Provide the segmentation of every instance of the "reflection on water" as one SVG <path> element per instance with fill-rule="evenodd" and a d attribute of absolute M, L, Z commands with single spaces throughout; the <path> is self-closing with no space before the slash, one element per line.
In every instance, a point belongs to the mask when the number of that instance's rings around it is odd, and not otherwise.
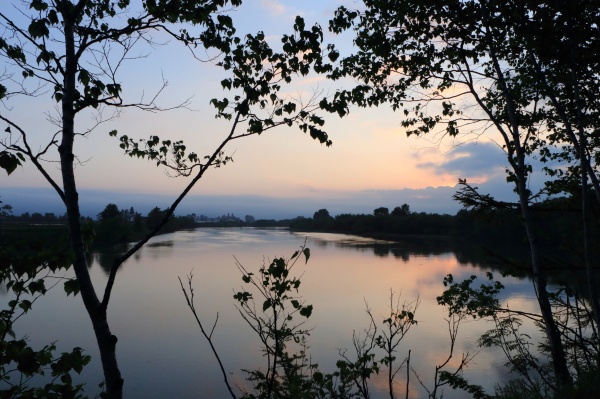
<path fill-rule="evenodd" d="M 169 241 L 154 242 L 147 244 L 148 249 L 149 248 L 162 247 L 172 247 L 173 245 L 173 241 L 169 240 Z"/>
<path fill-rule="evenodd" d="M 226 396 L 226 390 L 206 342 L 202 339 L 183 298 L 177 278 L 193 272 L 198 314 L 206 324 L 212 325 L 218 313 L 219 320 L 215 332 L 215 343 L 233 383 L 243 387 L 246 375 L 240 369 L 254 369 L 264 364 L 259 349 L 260 341 L 243 322 L 234 305 L 232 295 L 243 283 L 233 261 L 233 255 L 249 270 L 255 270 L 274 257 L 289 256 L 306 241 L 312 255 L 307 265 L 298 263 L 294 272 L 301 277 L 300 295 L 315 309 L 306 327 L 313 328 L 308 341 L 311 358 L 325 372 L 332 372 L 341 349 L 352 348 L 353 332 L 359 333 L 369 326 L 369 318 L 365 311 L 366 302 L 378 323 L 388 316 L 390 290 L 409 302 L 419 297 L 421 304 L 415 316 L 419 323 L 399 346 L 398 359 L 403 359 L 411 349 L 411 364 L 426 384 L 431 384 L 435 367 L 448 355 L 447 311 L 437 305 L 435 298 L 443 291 L 442 278 L 450 272 L 459 280 L 498 267 L 501 262 L 489 252 L 452 241 L 427 238 L 414 238 L 391 242 L 338 234 L 310 233 L 294 233 L 281 229 L 223 228 L 207 228 L 168 234 L 153 238 L 135 257 L 126 262 L 119 271 L 108 312 L 112 330 L 119 338 L 118 355 L 125 380 L 125 398 L 220 398 Z M 34 311 L 19 321 L 18 330 L 28 334 L 33 342 L 44 344 L 58 339 L 59 350 L 81 345 L 94 359 L 81 376 L 93 395 L 102 377 L 92 330 L 79 298 L 66 298 L 65 293 L 56 289 L 34 306 Z M 470 382 L 484 385 L 491 391 L 493 384 L 505 378 L 504 359 L 498 352 L 482 351 L 464 375 Z M 502 300 L 522 309 L 535 309 L 535 302 L 528 280 L 511 278 L 504 281 L 506 288 Z M 98 289 L 103 289 L 111 263 L 128 247 L 121 247 L 90 254 L 91 275 Z M 459 333 L 455 358 L 460 359 L 462 353 L 479 351 L 475 340 L 491 326 L 466 320 Z M 383 374 L 373 379 L 373 398 L 386 397 L 385 378 Z M 424 390 L 410 380 L 412 398 L 425 398 Z M 446 398 L 462 398 L 460 393 L 446 392 Z M 398 389 L 405 383 L 400 377 Z"/>

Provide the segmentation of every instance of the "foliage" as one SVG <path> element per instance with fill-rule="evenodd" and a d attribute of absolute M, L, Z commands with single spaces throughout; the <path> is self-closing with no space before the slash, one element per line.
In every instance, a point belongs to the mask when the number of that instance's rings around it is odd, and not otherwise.
<path fill-rule="evenodd" d="M 378 211 L 377 215 L 363 215 L 341 214 L 334 217 L 330 216 L 328 211 L 326 217 L 322 212 L 327 210 L 323 209 L 315 213 L 314 218 L 306 218 L 300 217 L 291 221 L 290 229 L 319 231 L 320 230 L 362 234 L 377 233 L 406 234 L 451 235 L 458 232 L 453 224 L 454 217 L 447 215 L 416 213 L 405 213 Z M 380 209 L 388 210 L 382 206 Z M 460 233 L 467 233 L 465 230 Z"/>
<path fill-rule="evenodd" d="M 391 215 L 394 216 L 406 216 L 410 214 L 410 206 L 406 203 L 399 207 L 396 207 L 392 210 Z"/>
<path fill-rule="evenodd" d="M 389 216 L 389 209 L 386 207 L 379 207 L 373 211 L 373 215 L 376 216 Z"/>
<path fill-rule="evenodd" d="M 313 305 L 307 305 L 296 296 L 301 282 L 298 278 L 291 276 L 290 272 L 300 257 L 304 256 L 306 263 L 310 257 L 310 250 L 304 246 L 288 259 L 276 258 L 261 267 L 256 275 L 248 270 L 237 260 L 236 264 L 242 275 L 242 281 L 252 287 L 254 292 L 244 290 L 236 293 L 233 297 L 238 303 L 240 313 L 245 321 L 260 338 L 263 353 L 267 360 L 266 371 L 248 371 L 250 381 L 256 382 L 255 389 L 257 396 L 251 395 L 244 396 L 249 398 L 254 397 L 295 397 L 306 390 L 307 378 L 302 374 L 307 367 L 303 354 L 289 354 L 286 349 L 291 342 L 298 344 L 309 334 L 309 330 L 302 328 L 304 321 L 294 321 L 294 318 L 309 318 L 313 309 Z M 259 308 L 263 311 L 258 311 L 255 301 L 259 301 Z"/>
<path fill-rule="evenodd" d="M 461 315 L 470 316 L 474 318 L 489 316 L 493 315 L 499 307 L 499 301 L 496 297 L 504 287 L 499 281 L 493 281 L 493 274 L 489 272 L 485 275 L 493 283 L 487 284 L 481 284 L 477 290 L 471 287 L 477 277 L 473 275 L 469 278 L 459 283 L 454 282 L 454 277 L 450 274 L 445 277 L 443 283 L 447 288 L 442 295 L 437 297 L 438 304 L 448 307 L 449 316 L 454 314 Z"/>
<path fill-rule="evenodd" d="M 456 216 L 446 215 L 409 212 L 409 205 L 405 204 L 401 207 L 396 207 L 391 213 L 371 214 L 341 214 L 333 216 L 310 218 L 299 217 L 292 220 L 289 227 L 293 230 L 318 231 L 330 231 L 346 233 L 363 234 L 419 235 L 430 235 L 464 237 L 476 237 L 482 240 L 495 241 L 500 238 L 507 240 L 524 240 L 523 234 L 520 230 L 520 220 L 515 216 L 489 214 L 487 218 L 482 218 L 476 212 L 460 211 Z M 491 224 L 495 228 L 490 228 Z"/>
<path fill-rule="evenodd" d="M 4 169 L 7 173 L 9 175 L 16 170 L 17 167 L 22 165 L 21 161 L 25 161 L 24 157 L 21 153 L 15 154 L 4 150 L 0 152 L 0 168 Z M 0 94 L 2 91 L 2 87 L 0 84 Z M 0 99 L 3 97 L 0 95 Z"/>
<path fill-rule="evenodd" d="M 457 315 L 489 320 L 494 323 L 494 327 L 482 335 L 478 341 L 479 347 L 496 347 L 502 350 L 506 358 L 506 365 L 519 376 L 504 386 L 498 386 L 496 393 L 497 398 L 526 397 L 542 398 L 551 397 L 587 397 L 589 393 L 589 372 L 597 369 L 600 356 L 597 335 L 588 303 L 578 295 L 575 289 L 559 289 L 551 294 L 554 315 L 561 334 L 561 339 L 567 349 L 569 369 L 573 373 L 574 385 L 570 387 L 562 387 L 558 384 L 550 366 L 546 360 L 551 350 L 546 342 L 537 342 L 528 334 L 520 331 L 525 320 L 532 322 L 544 331 L 542 315 L 509 308 L 502 305 L 497 297 L 505 287 L 498 281 L 494 281 L 492 273 L 486 273 L 487 282 L 474 289 L 475 275 L 461 282 L 455 282 L 451 274 L 444 279 L 446 289 L 442 295 L 437 298 L 438 302 L 448 307 L 450 316 Z"/>
<path fill-rule="evenodd" d="M 476 207 L 472 209 L 462 209 L 454 215 L 442 215 L 434 213 L 413 212 L 405 213 L 392 211 L 389 216 L 376 216 L 367 214 L 350 214 L 344 213 L 316 220 L 312 218 L 298 217 L 290 221 L 290 229 L 300 231 L 325 231 L 372 236 L 380 238 L 398 239 L 413 236 L 442 236 L 472 242 L 500 256 L 506 255 L 504 250 L 509 243 L 515 254 L 520 254 L 520 268 L 524 269 L 529 267 L 524 263 L 525 253 L 528 247 L 527 238 L 518 211 L 514 209 Z M 581 268 L 583 263 L 583 252 L 580 243 L 583 239 L 579 227 L 581 222 L 576 198 L 559 197 L 541 201 L 531 207 L 536 223 L 534 227 L 540 239 L 539 245 L 546 254 L 548 269 Z M 599 231 L 590 231 L 591 238 L 597 240 Z M 597 207 L 592 207 L 592 215 L 599 215 Z M 597 257 L 599 247 L 591 247 Z"/>
<path fill-rule="evenodd" d="M 400 294 L 396 297 L 394 292 L 390 289 L 389 308 L 389 317 L 383 320 L 381 332 L 378 332 L 377 324 L 368 305 L 366 310 L 371 322 L 369 328 L 364 331 L 366 337 L 362 339 L 354 333 L 353 342 L 356 353 L 356 361 L 350 361 L 343 350 L 339 354 L 345 359 L 337 363 L 338 370 L 353 370 L 345 377 L 352 381 L 362 397 L 369 398 L 369 390 L 368 383 L 372 374 L 379 374 L 380 369 L 387 369 L 387 387 L 391 399 L 395 397 L 394 388 L 397 375 L 404 366 L 408 371 L 410 367 L 410 349 L 408 356 L 402 361 L 398 363 L 397 354 L 399 345 L 411 328 L 418 324 L 415 315 L 420 303 L 418 299 L 412 302 L 405 301 L 400 304 Z M 375 350 L 379 350 L 384 355 L 377 361 Z M 407 391 L 409 381 L 407 380 Z"/>
<path fill-rule="evenodd" d="M 329 230 L 331 227 L 333 221 L 333 217 L 329 213 L 327 209 L 320 209 L 314 213 L 312 220 L 312 224 L 316 228 L 324 230 Z"/>
<path fill-rule="evenodd" d="M 69 269 L 72 259 L 68 251 L 65 251 L 64 242 L 55 238 L 53 247 L 47 247 L 34 240 L 13 244 L 9 244 L 0 239 L 0 284 L 6 287 L 8 299 L 5 308 L 0 310 L 0 398 L 83 398 L 83 384 L 73 384 L 72 373 L 81 373 L 83 367 L 90 362 L 90 356 L 84 354 L 82 349 L 77 347 L 70 352 L 56 353 L 56 347 L 53 343 L 38 349 L 31 346 L 26 337 L 17 338 L 14 329 L 15 323 L 32 309 L 35 302 L 46 294 L 48 290 L 63 280 L 65 293 L 77 295 L 79 289 L 76 280 L 61 278 L 55 276 Z M 42 385 L 30 383 L 36 377 L 44 377 Z"/>
<path fill-rule="evenodd" d="M 96 245 L 111 245 L 119 243 L 128 243 L 142 238 L 162 224 L 168 209 L 162 210 L 155 206 L 145 217 L 133 208 L 119 210 L 118 206 L 112 203 L 106 205 L 105 209 L 98 214 L 97 221 L 92 225 L 93 230 L 91 240 Z M 159 232 L 164 233 L 196 227 L 197 223 L 194 215 L 179 216 L 171 215 L 168 219 L 170 223 L 166 226 L 161 226 Z"/>
<path fill-rule="evenodd" d="M 477 399 L 489 398 L 480 386 L 469 384 L 462 376 L 462 372 L 475 355 L 467 353 L 463 354 L 458 366 L 452 370 L 448 370 L 448 363 L 453 356 L 460 323 L 463 317 L 452 316 L 448 321 L 450 342 L 448 357 L 440 364 L 435 366 L 433 386 L 429 387 L 410 364 L 411 352 L 401 361 L 399 355 L 401 342 L 411 329 L 418 324 L 416 313 L 420 303 L 419 299 L 400 302 L 400 296 L 390 290 L 389 303 L 389 316 L 377 323 L 368 305 L 365 309 L 371 323 L 360 333 L 354 332 L 352 339 L 353 351 L 339 349 L 340 357 L 333 372 L 329 373 L 323 372 L 318 365 L 311 362 L 307 340 L 311 330 L 302 327 L 313 311 L 312 305 L 306 305 L 299 295 L 300 279 L 290 273 L 302 255 L 307 262 L 310 256 L 310 250 L 304 245 L 289 258 L 276 258 L 262 265 L 257 273 L 251 272 L 236 259 L 236 265 L 242 274 L 243 288 L 234 294 L 240 314 L 259 339 L 261 350 L 266 361 L 266 367 L 245 371 L 253 389 L 242 388 L 242 398 L 320 398 L 325 399 L 370 398 L 370 378 L 386 370 L 386 384 L 390 398 L 400 397 L 397 388 L 399 371 L 406 369 L 406 398 L 410 393 L 409 384 L 411 375 L 415 376 L 430 399 L 443 398 L 443 387 L 447 386 L 470 393 Z M 233 399 L 237 397 L 228 380 L 228 373 L 224 368 L 212 339 L 218 320 L 218 315 L 210 331 L 204 327 L 198 316 L 193 299 L 192 276 L 189 275 L 187 288 L 181 284 L 187 303 L 219 364 L 226 385 Z"/>

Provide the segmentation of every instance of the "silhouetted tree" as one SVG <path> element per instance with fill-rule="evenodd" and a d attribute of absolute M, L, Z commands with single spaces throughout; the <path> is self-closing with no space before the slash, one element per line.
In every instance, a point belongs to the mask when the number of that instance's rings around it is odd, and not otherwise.
<path fill-rule="evenodd" d="M 406 216 L 410 214 L 410 209 L 409 205 L 406 203 L 399 207 L 396 207 L 392 210 L 391 215 L 395 217 L 404 216 Z"/>
<path fill-rule="evenodd" d="M 389 209 L 386 207 L 379 207 L 374 210 L 373 213 L 374 216 L 389 216 Z"/>
<path fill-rule="evenodd" d="M 333 224 L 333 217 L 331 217 L 327 209 L 321 209 L 314 213 L 313 220 L 313 227 L 320 229 L 326 230 L 330 228 Z"/>
<path fill-rule="evenodd" d="M 119 210 L 117 205 L 113 203 L 108 203 L 103 211 L 98 214 L 98 222 L 95 228 L 96 235 L 95 240 L 96 243 L 104 245 L 109 245 L 131 241 L 134 238 L 132 233 L 133 227 L 131 223 L 123 216 L 129 212 L 127 211 Z"/>
<path fill-rule="evenodd" d="M 166 211 L 162 210 L 158 207 L 155 207 L 147 214 L 146 219 L 146 223 L 149 229 L 153 229 L 160 225 L 161 224 L 164 217 L 165 217 Z"/>
<path fill-rule="evenodd" d="M 100 222 L 104 222 L 113 219 L 122 219 L 122 214 L 117 205 L 112 203 L 108 203 L 110 204 L 107 204 L 103 211 L 98 214 L 98 219 Z"/>

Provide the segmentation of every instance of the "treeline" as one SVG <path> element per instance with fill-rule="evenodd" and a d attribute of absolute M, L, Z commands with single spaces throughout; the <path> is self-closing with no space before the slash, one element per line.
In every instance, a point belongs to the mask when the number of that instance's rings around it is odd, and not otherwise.
<path fill-rule="evenodd" d="M 108 204 L 103 211 L 98 214 L 96 221 L 89 220 L 88 224 L 93 225 L 95 236 L 94 242 L 103 245 L 129 242 L 140 238 L 148 232 L 156 228 L 162 221 L 166 215 L 167 209 L 162 210 L 158 207 L 153 208 L 147 215 L 143 216 L 132 207 L 128 209 L 120 209 L 114 204 Z M 199 227 L 289 227 L 290 220 L 279 221 L 262 219 L 256 220 L 252 215 L 246 215 L 243 220 L 232 213 L 228 213 L 217 217 L 198 216 L 194 213 L 183 216 L 172 215 L 169 219 L 168 223 L 161 227 L 159 233 L 166 233 Z"/>
<path fill-rule="evenodd" d="M 94 226 L 95 236 L 94 242 L 102 245 L 129 242 L 138 239 L 148 232 L 156 228 L 164 218 L 167 209 L 162 210 L 158 207 L 153 208 L 147 215 L 143 216 L 133 208 L 120 210 L 115 204 L 108 204 L 103 211 L 98 214 L 96 221 L 88 220 Z M 243 220 L 232 213 L 228 213 L 221 216 L 212 217 L 192 213 L 184 216 L 171 215 L 167 224 L 160 228 L 159 233 L 166 233 L 199 227 L 287 227 L 291 221 L 287 220 L 278 221 L 261 219 L 257 220 L 252 215 L 246 215 Z"/>
<path fill-rule="evenodd" d="M 419 235 L 444 235 L 453 234 L 453 216 L 436 214 L 416 213 L 411 212 L 409 205 L 405 204 L 390 211 L 387 207 L 376 208 L 372 214 L 340 214 L 334 217 L 330 215 L 327 209 L 321 209 L 314 213 L 313 218 L 297 217 L 290 225 L 290 229 L 297 230 L 310 230 L 355 233 L 361 235 L 378 234 Z"/>
<path fill-rule="evenodd" d="M 11 222 L 15 222 L 35 224 L 64 224 L 67 222 L 67 218 L 66 214 L 61 215 L 57 215 L 53 213 L 44 213 L 44 214 L 37 212 L 32 213 L 26 212 L 18 216 L 10 214 L 7 211 L 3 216 L 0 212 L 0 218 L 6 221 Z"/>
<path fill-rule="evenodd" d="M 140 238 L 145 234 L 157 227 L 164 217 L 166 212 L 157 207 L 153 208 L 148 214 L 143 215 L 132 207 L 128 209 L 119 209 L 116 204 L 110 203 L 99 213 L 95 219 L 90 217 L 82 217 L 82 226 L 84 230 L 84 235 L 88 245 L 108 245 L 133 241 Z M 12 215 L 12 208 L 5 208 L 0 215 L 2 234 L 8 240 L 15 242 L 26 240 L 32 240 L 44 243 L 50 243 L 57 240 L 58 236 L 67 238 L 66 215 L 57 216 L 53 213 L 24 213 L 20 215 Z M 183 216 L 172 216 L 167 224 L 161 228 L 161 233 L 196 227 L 197 225 L 196 216 L 194 214 Z"/>
<path fill-rule="evenodd" d="M 327 209 L 320 209 L 311 217 L 300 217 L 282 220 L 260 219 L 247 215 L 242 219 L 230 213 L 215 217 L 198 216 L 194 213 L 183 216 L 172 215 L 167 224 L 161 228 L 160 233 L 165 233 L 199 227 L 288 227 L 292 230 L 305 231 L 323 231 L 345 233 L 393 239 L 397 236 L 442 236 L 467 239 L 474 238 L 480 243 L 509 243 L 513 245 L 527 242 L 518 209 L 504 209 L 496 208 L 469 210 L 463 209 L 454 215 L 418 212 L 412 212 L 408 203 L 389 210 L 385 207 L 379 207 L 370 214 L 340 214 L 332 217 Z M 121 209 L 111 202 L 94 218 L 83 217 L 91 244 L 106 245 L 135 241 L 159 225 L 167 211 L 156 206 L 144 216 L 133 208 Z M 577 243 L 580 229 L 576 228 L 580 222 L 576 206 L 578 199 L 559 198 L 542 202 L 531 207 L 537 219 L 536 226 L 546 246 L 550 246 L 567 251 L 578 251 L 573 243 Z M 51 237 L 66 221 L 66 215 L 58 216 L 53 213 L 24 213 L 19 216 L 13 215 L 10 209 L 3 209 L 0 215 L 2 232 L 20 239 L 29 239 L 32 233 L 26 226 L 36 225 L 36 232 L 43 236 L 45 231 Z M 593 217 L 598 220 L 598 210 L 593 208 Z"/>
<path fill-rule="evenodd" d="M 306 230 L 326 231 L 350 233 L 362 235 L 383 234 L 408 235 L 455 235 L 457 227 L 454 222 L 455 216 L 411 212 L 409 205 L 405 204 L 395 208 L 390 212 L 388 208 L 382 207 L 375 209 L 372 214 L 353 214 L 345 213 L 332 217 L 327 209 L 321 209 L 314 213 L 313 218 L 298 217 L 291 222 L 290 229 L 297 230 Z"/>
<path fill-rule="evenodd" d="M 82 221 L 86 231 L 86 237 L 91 245 L 109 245 L 134 241 L 141 238 L 160 224 L 168 210 L 155 207 L 145 215 L 137 211 L 133 207 L 121 209 L 114 203 L 109 203 L 95 218 L 87 217 L 82 217 Z M 12 206 L 0 203 L 0 235 L 11 241 L 33 240 L 50 243 L 55 240 L 58 235 L 66 237 L 67 232 L 66 228 L 67 216 L 52 213 L 26 212 L 20 215 L 13 215 Z M 200 227 L 289 227 L 291 220 L 257 219 L 251 215 L 246 215 L 243 219 L 231 213 L 213 217 L 192 213 L 184 216 L 172 215 L 167 224 L 160 229 L 159 233 L 167 233 L 175 231 Z"/>
<path fill-rule="evenodd" d="M 93 241 L 95 244 L 106 245 L 133 241 L 140 238 L 148 232 L 156 228 L 161 222 L 166 214 L 167 210 L 162 210 L 158 207 L 154 207 L 149 213 L 144 216 L 132 207 L 128 209 L 119 209 L 116 204 L 110 203 L 97 216 L 97 220 L 95 221 L 88 218 L 86 225 L 93 228 L 93 232 L 94 236 Z M 192 228 L 196 226 L 196 220 L 195 215 L 180 216 L 172 215 L 166 225 L 161 228 L 161 232 L 164 233 L 188 228 Z"/>
<path fill-rule="evenodd" d="M 390 211 L 385 207 L 376 208 L 371 214 L 340 214 L 332 217 L 327 209 L 321 209 L 314 213 L 312 218 L 298 217 L 290 222 L 290 229 L 302 231 L 324 231 L 390 238 L 397 236 L 410 235 L 443 236 L 467 239 L 476 239 L 478 243 L 495 243 L 526 244 L 527 240 L 518 208 L 498 208 L 461 210 L 454 215 L 418 212 L 411 212 L 409 205 L 405 204 Z M 537 220 L 536 225 L 545 246 L 550 246 L 567 251 L 575 251 L 573 243 L 578 242 L 580 215 L 576 209 L 577 199 L 558 198 L 541 202 L 531 207 Z M 594 210 L 595 220 L 598 220 L 598 211 Z M 599 236 L 596 230 L 594 235 Z"/>

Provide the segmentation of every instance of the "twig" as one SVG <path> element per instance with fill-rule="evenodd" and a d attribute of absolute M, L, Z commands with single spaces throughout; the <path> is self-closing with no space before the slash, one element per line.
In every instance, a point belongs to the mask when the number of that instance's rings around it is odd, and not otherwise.
<path fill-rule="evenodd" d="M 224 381 L 230 394 L 233 399 L 237 399 L 229 383 L 225 369 L 218 353 L 212 341 L 212 335 L 217 324 L 219 315 L 217 314 L 215 321 L 211 330 L 210 335 L 206 333 L 202 324 L 197 314 L 194 304 L 194 291 L 192 285 L 193 274 L 191 272 L 188 276 L 188 283 L 189 295 L 186 290 L 180 277 L 178 277 L 179 282 L 188 306 L 192 312 L 203 335 L 207 340 L 216 359 L 219 364 L 220 369 L 224 379 Z"/>

